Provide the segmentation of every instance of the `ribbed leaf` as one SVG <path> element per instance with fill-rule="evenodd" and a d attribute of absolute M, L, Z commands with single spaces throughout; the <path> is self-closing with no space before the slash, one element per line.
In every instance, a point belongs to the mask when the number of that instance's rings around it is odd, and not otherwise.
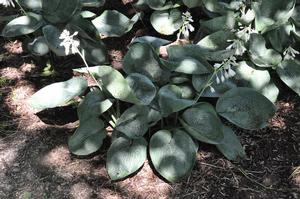
<path fill-rule="evenodd" d="M 68 102 L 75 97 L 81 94 L 85 91 L 88 86 L 87 82 L 84 78 L 75 77 L 65 82 L 54 83 L 43 88 L 38 91 L 29 99 L 29 103 L 32 107 L 38 111 L 40 111 L 48 108 L 52 108 L 65 105 Z"/>
<path fill-rule="evenodd" d="M 134 105 L 126 110 L 120 117 L 117 121 L 116 124 L 116 130 L 117 130 L 123 133 L 128 137 L 134 139 L 136 139 L 142 137 L 147 131 L 149 127 L 148 126 L 148 114 L 149 110 L 147 106 L 142 106 Z"/>
<path fill-rule="evenodd" d="M 300 96 L 300 62 L 297 60 L 284 60 L 277 68 L 277 72 L 282 81 L 286 84 Z"/>
<path fill-rule="evenodd" d="M 99 119 L 96 117 L 92 117 L 87 120 L 81 121 L 80 122 L 80 126 L 70 138 L 68 142 L 69 148 L 72 153 L 76 155 L 83 156 L 88 155 L 95 152 L 102 146 L 103 140 L 106 136 L 104 125 L 103 121 Z"/>
<path fill-rule="evenodd" d="M 176 182 L 187 176 L 191 171 L 195 163 L 196 157 L 197 147 L 191 137 L 183 131 L 179 130 L 175 130 L 171 132 L 167 130 L 160 130 L 154 134 L 151 138 L 149 146 L 150 157 L 156 171 L 166 179 L 171 182 Z"/>
<path fill-rule="evenodd" d="M 232 129 L 226 126 L 223 126 L 222 129 L 224 137 L 224 138 L 220 144 L 216 145 L 216 146 L 218 149 L 227 159 L 232 160 L 236 160 L 239 158 L 243 158 L 247 155 L 246 154 L 238 138 Z"/>
<path fill-rule="evenodd" d="M 124 178 L 137 171 L 144 163 L 146 159 L 147 153 L 147 141 L 143 138 L 132 140 L 128 139 L 124 137 L 120 137 L 115 139 L 109 149 L 107 153 L 107 158 L 106 167 L 109 175 L 112 180 L 119 180 Z"/>
<path fill-rule="evenodd" d="M 272 118 L 275 113 L 276 109 L 273 103 L 266 98 L 266 97 L 250 88 L 245 88 L 242 87 L 238 88 L 232 89 L 228 91 L 222 96 L 219 99 L 216 106 L 216 109 L 219 114 L 231 122 L 242 128 L 251 130 L 263 128 L 268 124 L 268 120 Z"/>
<path fill-rule="evenodd" d="M 183 113 L 182 118 L 180 121 L 186 131 L 196 139 L 200 141 L 212 144 L 217 144 L 221 142 L 224 136 L 223 135 L 222 128 L 222 124 L 213 106 L 207 103 L 200 103 L 195 106 L 188 109 Z"/>
<path fill-rule="evenodd" d="M 7 24 L 3 29 L 2 32 L 2 36 L 7 37 L 15 37 L 17 36 L 29 34 L 34 32 L 44 25 L 44 21 L 42 20 L 42 16 L 37 14 L 28 12 L 26 16 L 22 16 L 14 19 Z"/>

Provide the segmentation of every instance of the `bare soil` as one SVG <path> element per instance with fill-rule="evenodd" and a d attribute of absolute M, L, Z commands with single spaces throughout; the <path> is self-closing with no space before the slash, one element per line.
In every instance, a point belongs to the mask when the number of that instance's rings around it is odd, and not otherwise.
<path fill-rule="evenodd" d="M 117 198 L 181 198 L 276 199 L 284 198 L 295 199 L 300 198 L 300 98 L 288 88 L 281 83 L 281 95 L 277 104 L 278 110 L 276 115 L 270 122 L 270 127 L 257 131 L 246 131 L 233 127 L 239 136 L 247 154 L 247 158 L 238 162 L 231 162 L 224 158 L 213 146 L 201 143 L 198 154 L 196 165 L 190 176 L 180 183 L 172 184 L 167 183 L 152 171 L 150 163 L 146 162 L 141 170 L 134 176 L 119 182 L 112 182 L 109 178 L 105 168 L 106 152 L 110 142 L 109 137 L 99 152 L 91 157 L 80 159 L 71 155 L 68 150 L 67 143 L 68 138 L 74 132 L 77 122 L 76 110 L 72 107 L 67 107 L 50 110 L 37 114 L 27 105 L 26 100 L 38 89 L 52 82 L 68 79 L 72 74 L 71 68 L 79 66 L 73 63 L 80 63 L 79 59 L 72 57 L 55 61 L 56 76 L 40 76 L 44 66 L 42 61 L 32 57 L 23 51 L 21 39 L 5 40 L 1 37 L 0 42 L 0 199 L 26 198 L 45 199 L 55 199 L 72 198 L 77 199 L 106 198 L 110 199 Z M 121 38 L 104 40 L 109 48 L 110 59 L 115 68 L 122 68 L 122 58 L 126 52 L 126 45 L 136 36 L 151 32 L 140 22 L 132 31 Z M 132 7 L 125 1 L 113 1 L 107 8 L 132 12 Z M 0 15 L 4 14 L 1 7 Z"/>

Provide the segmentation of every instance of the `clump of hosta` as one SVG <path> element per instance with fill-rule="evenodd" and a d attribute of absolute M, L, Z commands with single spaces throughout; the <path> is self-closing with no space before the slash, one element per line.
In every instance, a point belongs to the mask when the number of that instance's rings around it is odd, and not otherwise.
<path fill-rule="evenodd" d="M 176 182 L 188 176 L 194 166 L 199 145 L 205 143 L 214 145 L 227 158 L 231 160 L 237 160 L 246 156 L 244 149 L 234 131 L 229 127 L 222 123 L 220 116 L 242 128 L 250 130 L 264 128 L 269 120 L 275 113 L 275 107 L 267 98 L 252 89 L 243 87 L 224 88 L 222 84 L 231 79 L 235 75 L 236 59 L 234 55 L 213 67 L 204 57 L 185 54 L 179 54 L 170 47 L 167 59 L 160 58 L 157 49 L 163 45 L 167 45 L 170 41 L 147 36 L 133 40 L 123 62 L 123 70 L 119 71 L 107 65 L 94 66 L 75 69 L 77 73 L 89 73 L 97 83 L 97 87 L 87 87 L 87 81 L 79 77 L 50 85 L 42 89 L 32 96 L 29 101 L 32 107 L 40 111 L 44 109 L 66 104 L 76 96 L 82 97 L 77 110 L 79 121 L 79 126 L 68 142 L 71 153 L 81 156 L 89 155 L 96 152 L 101 148 L 103 141 L 108 135 L 106 129 L 109 125 L 113 131 L 111 139 L 112 143 L 107 152 L 107 161 L 106 166 L 108 173 L 112 180 L 118 180 L 123 179 L 138 171 L 143 165 L 147 157 L 147 151 L 156 171 L 169 182 Z M 204 100 L 208 94 L 218 98 L 216 107 Z M 72 33 L 67 33 L 68 38 L 76 35 Z M 159 129 L 154 132 L 150 129 Z M 85 96 L 81 95 L 87 92 Z"/>
<path fill-rule="evenodd" d="M 6 24 L 2 31 L 1 35 L 4 37 L 17 37 L 27 35 L 32 39 L 28 43 L 27 50 L 35 56 L 43 56 L 52 52 L 57 56 L 65 56 L 69 55 L 67 46 L 59 44 L 65 39 L 60 37 L 65 29 L 67 29 L 73 32 L 77 32 L 78 40 L 81 44 L 78 49 L 85 52 L 85 57 L 86 61 L 92 64 L 103 64 L 108 62 L 106 48 L 100 37 L 118 37 L 123 35 L 132 29 L 133 25 L 138 21 L 140 14 L 137 14 L 130 19 L 121 13 L 115 10 L 106 10 L 99 16 L 92 12 L 84 9 L 87 7 L 96 9 L 104 5 L 105 1 L 103 0 L 57 0 L 53 1 L 43 0 L 18 0 L 17 5 L 22 9 L 24 16 L 17 17 Z M 0 1 L 5 6 L 14 5 L 12 0 Z"/>

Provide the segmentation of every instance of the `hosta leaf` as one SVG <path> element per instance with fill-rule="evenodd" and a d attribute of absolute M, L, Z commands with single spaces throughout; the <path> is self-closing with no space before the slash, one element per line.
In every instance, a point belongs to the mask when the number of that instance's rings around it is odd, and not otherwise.
<path fill-rule="evenodd" d="M 134 139 L 142 137 L 147 131 L 148 129 L 148 111 L 149 111 L 148 107 L 144 106 L 134 105 L 126 110 L 120 117 L 117 121 L 116 124 L 116 130 L 117 130 L 123 133 L 128 137 Z"/>
<path fill-rule="evenodd" d="M 68 102 L 75 97 L 81 94 L 85 91 L 88 86 L 87 82 L 84 78 L 75 77 L 65 82 L 54 83 L 43 88 L 38 91 L 33 95 L 31 97 L 29 100 L 29 104 L 35 109 L 39 111 L 49 108 L 52 108 L 65 105 Z"/>
<path fill-rule="evenodd" d="M 180 45 L 172 45 L 167 48 L 168 55 L 170 60 L 178 60 L 179 58 L 190 57 L 194 58 L 201 62 L 202 63 L 204 63 L 203 60 L 213 61 L 217 62 L 221 62 L 230 57 L 234 55 L 235 55 L 236 50 L 234 49 L 211 51 L 204 49 L 201 47 L 195 44 L 189 44 L 184 46 Z M 209 64 L 204 64 L 209 66 L 207 67 L 212 69 L 212 66 Z M 230 43 L 227 44 L 230 45 Z"/>
<path fill-rule="evenodd" d="M 80 11 L 80 16 L 82 16 L 84 18 L 93 18 L 97 16 L 94 12 L 88 11 L 82 11 L 81 13 Z"/>
<path fill-rule="evenodd" d="M 157 110 L 153 109 L 155 108 L 150 108 L 148 112 L 148 116 L 146 117 L 148 117 L 147 122 L 148 120 L 149 127 L 154 126 L 158 121 L 162 119 L 162 117 L 161 113 Z"/>
<path fill-rule="evenodd" d="M 238 138 L 232 129 L 226 126 L 223 126 L 222 129 L 224 136 L 224 138 L 220 144 L 216 145 L 216 146 L 218 149 L 227 159 L 232 160 L 236 160 L 239 158 L 243 158 L 247 155 L 246 154 Z"/>
<path fill-rule="evenodd" d="M 105 4 L 105 0 L 80 0 L 81 3 L 83 7 L 100 7 L 104 5 Z"/>
<path fill-rule="evenodd" d="M 183 113 L 182 118 L 180 121 L 186 131 L 196 139 L 200 141 L 212 144 L 217 144 L 221 142 L 224 136 L 223 135 L 222 128 L 222 124 L 217 114 L 212 105 L 211 105 L 207 103 L 200 103 L 195 106 L 188 109 Z"/>
<path fill-rule="evenodd" d="M 275 102 L 277 99 L 279 92 L 279 90 L 272 80 L 270 74 L 268 70 L 260 70 L 251 64 L 251 63 L 242 61 L 244 62 L 237 63 L 239 64 L 235 67 L 236 74 L 235 79 L 237 79 L 238 80 L 240 85 L 244 87 L 249 87 L 262 94 L 270 100 L 270 101 Z"/>
<path fill-rule="evenodd" d="M 183 0 L 183 3 L 189 8 L 200 7 L 202 4 L 202 0 Z"/>
<path fill-rule="evenodd" d="M 62 31 L 55 27 L 56 26 L 50 25 L 45 25 L 47 26 L 43 27 L 43 33 L 46 40 L 51 51 L 52 51 L 58 56 L 66 56 L 66 51 L 65 47 L 60 45 L 63 40 L 59 38 L 62 32 Z"/>
<path fill-rule="evenodd" d="M 139 20 L 140 14 L 135 15 L 130 19 L 126 16 L 119 12 L 115 10 L 105 10 L 99 17 L 95 18 L 92 22 L 97 29 L 98 31 L 101 36 L 110 37 L 119 37 L 130 31 L 135 23 Z"/>
<path fill-rule="evenodd" d="M 132 45 L 131 46 L 129 50 L 125 56 L 123 62 L 123 67 L 124 71 L 128 74 L 133 73 L 139 73 L 148 77 L 151 81 L 156 82 L 164 82 L 168 81 L 169 73 L 161 68 L 161 65 L 159 57 L 152 47 L 151 48 L 150 44 L 144 43 L 136 43 Z"/>
<path fill-rule="evenodd" d="M 167 130 L 160 130 L 154 134 L 151 138 L 149 148 L 150 157 L 156 171 L 162 176 L 169 181 L 174 183 L 180 180 L 188 175 L 191 171 L 195 163 L 196 157 L 197 147 L 191 137 L 183 131 L 179 130 L 175 130 L 171 132 Z"/>
<path fill-rule="evenodd" d="M 115 98 L 126 102 L 135 103 L 140 103 L 140 102 L 135 96 L 127 81 L 119 71 L 110 66 L 108 66 L 102 65 L 104 66 L 99 66 L 89 67 L 89 70 L 106 90 Z M 75 69 L 74 71 L 83 73 L 87 73 L 87 72 L 86 68 L 81 68 L 79 69 Z"/>
<path fill-rule="evenodd" d="M 235 35 L 230 31 L 225 31 L 221 30 L 221 31 L 216 32 L 209 35 L 205 37 L 200 41 L 197 44 L 201 49 L 209 51 L 213 51 L 222 50 L 229 46 L 231 44 L 227 41 L 229 40 L 233 40 L 235 37 Z"/>
<path fill-rule="evenodd" d="M 87 61 L 88 62 L 94 64 L 94 65 L 103 64 L 107 63 L 108 61 L 107 51 L 104 43 L 100 40 L 94 40 L 82 39 L 80 40 L 81 44 L 80 46 L 82 54 L 84 54 L 85 58 Z"/>
<path fill-rule="evenodd" d="M 172 10 L 154 11 L 152 14 L 150 20 L 152 25 L 155 30 L 161 34 L 166 35 L 171 35 L 177 31 L 181 27 L 183 22 L 182 19 L 181 12 L 177 9 L 170 9 Z"/>
<path fill-rule="evenodd" d="M 293 13 L 291 17 L 293 22 L 298 29 L 300 26 L 300 7 L 299 5 L 295 7 L 293 11 Z"/>
<path fill-rule="evenodd" d="M 196 59 L 189 57 L 187 57 L 181 60 L 175 61 L 161 59 L 162 64 L 168 69 L 171 71 L 173 71 L 188 74 L 204 74 L 209 73 L 209 72 L 205 65 L 200 62 Z"/>
<path fill-rule="evenodd" d="M 42 10 L 42 0 L 17 0 L 20 5 L 25 8 L 27 8 L 34 11 L 38 11 Z"/>
<path fill-rule="evenodd" d="M 242 128 L 251 130 L 264 128 L 268 124 L 268 120 L 275 114 L 276 108 L 273 103 L 266 98 L 266 97 L 250 88 L 246 88 L 240 87 L 227 91 L 224 95 L 220 97 L 217 103 L 216 108 L 217 111 L 220 115 L 236 125 Z"/>
<path fill-rule="evenodd" d="M 202 0 L 203 6 L 209 11 L 215 13 L 223 13 L 224 11 L 224 6 L 223 8 L 218 0 Z"/>
<path fill-rule="evenodd" d="M 86 19 L 84 19 L 81 15 L 77 15 L 72 18 L 72 20 L 66 25 L 65 29 L 66 29 L 72 33 L 77 31 L 78 33 L 78 37 L 81 38 L 92 40 L 95 40 L 99 39 L 97 30 L 90 20 Z M 103 43 L 102 45 L 104 45 Z"/>
<path fill-rule="evenodd" d="M 282 81 L 286 84 L 300 96 L 300 62 L 297 60 L 284 60 L 277 68 L 277 72 Z"/>
<path fill-rule="evenodd" d="M 42 20 L 42 16 L 37 14 L 28 12 L 26 16 L 22 16 L 14 19 L 7 24 L 3 29 L 2 32 L 2 36 L 5 37 L 15 37 L 17 36 L 29 34 L 34 32 L 44 25 L 44 21 Z"/>
<path fill-rule="evenodd" d="M 151 46 L 155 48 L 160 48 L 158 47 L 163 46 L 167 44 L 171 43 L 171 41 L 155 37 L 151 36 L 141 36 L 143 37 L 138 37 L 134 39 L 131 43 L 131 44 L 140 43 L 147 43 L 151 45 Z"/>
<path fill-rule="evenodd" d="M 258 66 L 263 67 L 271 67 L 276 66 L 281 62 L 282 58 L 280 54 L 274 50 L 272 49 L 267 49 L 266 47 L 266 43 L 263 36 L 259 35 L 260 34 L 253 33 L 250 38 L 249 45 L 249 56 L 252 62 Z"/>
<path fill-rule="evenodd" d="M 164 86 L 159 90 L 158 95 L 158 100 L 160 108 L 160 110 L 163 116 L 165 117 L 172 113 L 177 112 L 186 108 L 194 104 L 194 101 L 192 100 L 188 100 L 183 98 L 183 93 L 180 87 L 179 87 L 175 85 L 169 85 L 171 84 Z"/>
<path fill-rule="evenodd" d="M 170 83 L 175 84 L 180 84 L 185 83 L 190 81 L 190 76 L 182 74 L 177 74 L 179 75 L 174 76 L 170 79 Z"/>
<path fill-rule="evenodd" d="M 202 92 L 202 90 L 205 89 L 202 94 L 201 96 L 204 97 L 219 97 L 227 91 L 231 89 L 236 87 L 236 84 L 230 79 L 226 79 L 222 73 L 220 72 L 218 72 L 212 80 L 212 82 L 208 88 L 207 86 L 208 81 L 211 77 L 212 74 L 197 75 L 193 75 L 192 78 L 193 87 L 199 92 Z M 207 88 L 205 88 L 204 87 L 206 86 Z M 220 80 L 224 79 L 223 80 L 223 81 Z"/>
<path fill-rule="evenodd" d="M 231 30 L 235 28 L 236 24 L 236 20 L 235 16 L 233 12 L 228 12 L 226 15 L 218 17 L 216 17 L 212 19 L 205 21 L 200 21 L 201 27 L 210 33 L 211 33 L 223 30 Z"/>
<path fill-rule="evenodd" d="M 107 99 L 104 95 L 100 90 L 95 90 L 88 93 L 79 105 L 77 111 L 80 122 L 81 121 L 87 120 L 93 117 L 95 118 L 100 116 L 100 115 L 108 110 L 113 104 L 114 100 L 112 99 Z"/>
<path fill-rule="evenodd" d="M 79 8 L 80 6 L 80 0 L 50 0 L 52 1 L 46 0 L 42 0 L 42 5 L 43 17 L 48 21 L 51 23 L 64 23 L 68 21 L 69 21 Z"/>
<path fill-rule="evenodd" d="M 146 0 L 148 6 L 153 9 L 156 10 L 166 10 L 172 8 L 177 7 L 179 6 L 175 4 L 174 5 L 172 1 L 168 0 Z"/>
<path fill-rule="evenodd" d="M 295 31 L 295 29 L 294 25 L 288 23 L 286 24 L 285 24 L 276 29 L 272 30 L 267 33 L 267 37 L 271 44 L 274 49 L 282 53 L 286 48 L 290 46 L 292 42 L 291 31 Z"/>
<path fill-rule="evenodd" d="M 182 98 L 187 99 L 192 99 L 190 100 L 194 99 L 196 92 L 192 86 L 190 84 L 186 83 L 187 84 L 176 85 L 181 89 L 182 93 Z"/>
<path fill-rule="evenodd" d="M 270 30 L 274 29 L 287 22 L 290 17 L 292 16 L 296 1 L 297 0 L 288 0 L 284 1 L 280 0 L 262 0 L 264 1 L 256 2 L 252 3 L 252 7 L 255 12 L 256 17 L 255 18 L 255 29 L 260 32 L 264 33 Z"/>
<path fill-rule="evenodd" d="M 143 138 L 132 140 L 122 137 L 120 137 L 114 140 L 107 153 L 107 158 L 106 167 L 109 175 L 112 180 L 117 180 L 122 179 L 137 171 L 144 163 L 146 159 L 147 153 L 147 141 Z"/>
<path fill-rule="evenodd" d="M 87 120 L 81 121 L 80 122 L 80 126 L 70 138 L 68 142 L 69 148 L 70 150 L 73 154 L 81 156 L 88 155 L 95 152 L 102 146 L 103 140 L 106 136 L 104 125 L 103 121 L 99 119 L 96 117 L 92 117 Z"/>
<path fill-rule="evenodd" d="M 46 55 L 49 51 L 49 48 L 47 43 L 44 37 L 43 36 L 39 36 L 41 37 L 38 37 L 32 41 L 33 42 L 28 43 L 27 47 L 28 49 L 33 55 L 40 56 Z"/>
<path fill-rule="evenodd" d="M 154 84 L 152 83 L 150 79 L 145 76 L 138 73 L 132 73 L 128 75 L 126 79 L 135 96 L 136 96 L 143 105 L 149 105 L 155 97 L 156 95 L 156 88 Z"/>

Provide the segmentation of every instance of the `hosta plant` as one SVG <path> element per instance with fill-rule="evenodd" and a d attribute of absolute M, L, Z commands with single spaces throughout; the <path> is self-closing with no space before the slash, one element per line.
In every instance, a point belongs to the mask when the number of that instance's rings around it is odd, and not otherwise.
<path fill-rule="evenodd" d="M 201 142 L 215 145 L 219 151 L 232 161 L 246 156 L 245 152 L 238 138 L 230 127 L 222 123 L 221 117 L 242 128 L 252 130 L 265 127 L 268 120 L 275 114 L 275 106 L 266 97 L 250 88 L 236 87 L 230 89 L 220 96 L 215 107 L 202 98 L 207 89 L 213 89 L 213 81 L 221 72 L 228 74 L 227 61 L 218 67 L 214 67 L 202 57 L 196 58 L 184 58 L 180 57 L 164 59 L 160 58 L 157 50 L 160 46 L 168 43 L 168 41 L 146 36 L 138 38 L 132 42 L 123 62 L 123 71 L 118 71 L 112 67 L 107 65 L 94 66 L 75 69 L 75 72 L 92 75 L 96 82 L 95 86 L 88 87 L 86 79 L 80 77 L 76 77 L 65 82 L 56 83 L 43 88 L 32 96 L 29 102 L 37 111 L 66 104 L 77 95 L 81 98 L 77 111 L 79 120 L 79 126 L 68 142 L 70 151 L 76 155 L 83 156 L 91 154 L 99 150 L 108 133 L 106 129 L 109 125 L 112 130 L 111 145 L 107 152 L 107 161 L 106 165 L 109 176 L 114 180 L 123 179 L 136 172 L 144 163 L 148 154 L 155 169 L 162 177 L 171 182 L 177 182 L 190 173 L 195 163 L 198 146 Z M 204 76 L 208 79 L 200 86 L 193 83 L 193 76 Z M 82 95 L 87 90 L 86 96 Z"/>
<path fill-rule="evenodd" d="M 106 10 L 99 16 L 84 8 L 91 8 L 95 10 L 104 5 L 105 1 L 103 0 L 56 0 L 52 1 L 42 0 L 18 0 L 17 3 L 22 9 L 24 15 L 16 18 L 7 23 L 3 29 L 1 35 L 4 37 L 15 37 L 25 35 L 30 35 L 30 40 L 27 45 L 27 48 L 29 52 L 36 56 L 42 56 L 47 54 L 51 51 L 58 56 L 66 56 L 69 54 L 65 45 L 61 45 L 63 38 L 59 38 L 65 28 L 73 32 L 78 32 L 77 38 L 80 42 L 80 51 L 83 52 L 87 61 L 92 64 L 100 64 L 107 63 L 107 54 L 105 45 L 100 39 L 104 37 L 112 37 L 121 36 L 129 31 L 137 21 L 139 18 L 140 14 L 137 14 L 130 19 L 121 13 L 115 10 Z"/>

